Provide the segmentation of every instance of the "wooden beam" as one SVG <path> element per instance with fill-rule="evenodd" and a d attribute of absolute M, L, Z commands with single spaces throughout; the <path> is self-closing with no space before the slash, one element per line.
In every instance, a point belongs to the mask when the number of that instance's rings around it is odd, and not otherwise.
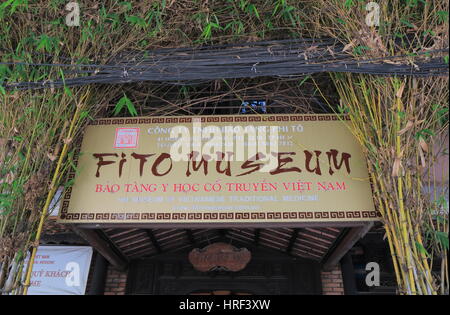
<path fill-rule="evenodd" d="M 226 229 L 219 229 L 217 230 L 219 237 L 219 241 L 226 241 L 227 231 Z"/>
<path fill-rule="evenodd" d="M 121 229 L 131 228 L 136 229 L 136 228 L 143 229 L 156 229 L 160 228 L 169 229 L 184 229 L 188 227 L 192 229 L 217 229 L 224 228 L 228 229 L 233 228 L 283 228 L 322 227 L 333 227 L 340 228 L 361 226 L 365 224 L 357 221 L 353 222 L 329 222 L 326 221 L 322 222 L 278 222 L 266 223 L 262 222 L 258 223 L 89 223 L 77 224 L 78 227 L 87 229 L 92 228 L 96 229 L 100 228 L 104 229 L 108 228 Z"/>
<path fill-rule="evenodd" d="M 355 295 L 357 294 L 357 290 L 355 274 L 352 260 L 351 256 L 349 252 L 347 252 L 343 257 L 341 260 L 341 269 L 345 295 Z"/>
<path fill-rule="evenodd" d="M 255 246 L 258 246 L 259 244 L 260 237 L 261 231 L 261 229 L 257 228 L 256 230 L 255 228 L 254 239 Z"/>
<path fill-rule="evenodd" d="M 108 263 L 106 259 L 101 255 L 97 253 L 94 265 L 94 270 L 92 276 L 90 287 L 88 294 L 91 295 L 102 295 L 104 294 L 104 290 L 106 283 L 107 271 Z"/>
<path fill-rule="evenodd" d="M 114 250 L 114 246 L 109 239 L 108 241 L 101 237 L 97 230 L 89 229 L 82 229 L 72 226 L 72 230 L 85 240 L 94 248 L 114 267 L 119 270 L 125 270 L 128 264 L 126 257 Z"/>
<path fill-rule="evenodd" d="M 190 243 L 191 243 L 194 247 L 197 243 L 192 232 L 193 231 L 189 229 L 185 229 L 186 234 Z"/>
<path fill-rule="evenodd" d="M 147 235 L 150 239 L 153 246 L 157 251 L 159 253 L 163 252 L 162 251 L 162 249 L 159 244 L 156 238 L 153 233 L 150 229 L 146 229 L 145 232 L 146 230 Z"/>
<path fill-rule="evenodd" d="M 365 226 L 351 228 L 349 232 L 346 234 L 338 244 L 336 244 L 332 252 L 327 254 L 323 262 L 322 260 L 323 270 L 328 271 L 334 268 L 339 262 L 344 255 L 353 247 L 356 242 L 360 239 L 370 230 L 374 223 L 371 222 L 364 225 Z"/>
<path fill-rule="evenodd" d="M 292 233 L 292 235 L 289 242 L 287 247 L 286 250 L 287 253 L 290 254 L 296 241 L 298 237 L 299 233 L 300 230 L 297 228 L 295 228 Z"/>
<path fill-rule="evenodd" d="M 65 233 L 49 234 L 45 234 L 41 236 L 40 244 L 44 245 L 47 244 L 73 244 L 82 245 L 86 243 L 86 241 L 77 234 L 73 232 L 63 232 Z"/>

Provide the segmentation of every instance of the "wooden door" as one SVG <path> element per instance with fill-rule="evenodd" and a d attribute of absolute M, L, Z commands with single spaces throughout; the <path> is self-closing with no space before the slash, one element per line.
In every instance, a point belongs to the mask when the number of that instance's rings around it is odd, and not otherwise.
<path fill-rule="evenodd" d="M 131 262 L 127 284 L 127 294 L 153 294 L 176 295 L 199 294 L 215 294 L 214 292 L 233 294 L 275 295 L 284 294 L 321 294 L 320 268 L 317 262 L 291 257 L 282 253 L 258 248 L 254 249 L 249 248 L 252 253 L 252 258 L 246 268 L 238 272 L 219 271 L 203 272 L 196 271 L 188 261 L 188 251 L 172 254 L 164 254 L 148 259 L 142 259 Z"/>

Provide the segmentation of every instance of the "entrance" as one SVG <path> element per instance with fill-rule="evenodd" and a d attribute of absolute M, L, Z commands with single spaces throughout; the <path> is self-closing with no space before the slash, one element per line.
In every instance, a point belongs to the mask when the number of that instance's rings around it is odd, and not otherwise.
<path fill-rule="evenodd" d="M 193 294 L 218 295 L 253 295 L 308 294 L 321 294 L 320 267 L 318 263 L 312 260 L 295 257 L 268 249 L 256 247 L 251 248 L 247 245 L 245 247 L 251 251 L 252 259 L 244 269 L 238 272 L 218 271 L 200 272 L 194 269 L 188 259 L 189 249 L 174 253 L 163 254 L 150 258 L 131 261 L 127 283 L 127 294 L 183 295 Z M 233 243 L 237 247 L 242 247 Z"/>

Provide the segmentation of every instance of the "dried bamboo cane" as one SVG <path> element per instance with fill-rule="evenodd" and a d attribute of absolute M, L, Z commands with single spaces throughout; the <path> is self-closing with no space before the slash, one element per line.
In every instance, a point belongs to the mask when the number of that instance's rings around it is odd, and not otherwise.
<path fill-rule="evenodd" d="M 68 142 L 64 142 L 63 148 L 59 157 L 58 162 L 53 175 L 49 191 L 41 214 L 39 223 L 37 231 L 32 248 L 32 253 L 28 263 L 26 276 L 23 285 L 23 295 L 27 295 L 30 284 L 31 276 L 36 254 L 39 244 L 40 238 L 45 220 L 51 201 L 54 195 L 57 188 L 56 185 L 57 180 L 60 175 L 59 173 L 64 160 L 67 154 L 70 144 L 69 140 Z M 69 129 L 66 139 L 70 139 L 74 137 L 76 123 L 78 120 L 82 105 L 87 96 L 88 96 L 89 90 L 80 98 L 80 102 L 76 105 L 76 109 L 73 115 Z"/>

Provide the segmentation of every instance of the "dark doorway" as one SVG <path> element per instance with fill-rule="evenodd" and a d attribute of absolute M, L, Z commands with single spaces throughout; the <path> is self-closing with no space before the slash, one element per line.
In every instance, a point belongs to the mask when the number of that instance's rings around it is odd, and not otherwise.
<path fill-rule="evenodd" d="M 245 269 L 238 272 L 219 271 L 203 272 L 196 271 L 188 260 L 188 254 L 190 250 L 174 253 L 163 254 L 150 258 L 131 261 L 127 284 L 127 294 L 185 295 L 192 294 L 216 294 L 216 293 L 269 295 L 290 294 L 321 294 L 320 267 L 317 262 L 300 258 L 295 258 L 280 252 L 259 248 L 248 248 L 252 254 L 252 259 Z"/>

